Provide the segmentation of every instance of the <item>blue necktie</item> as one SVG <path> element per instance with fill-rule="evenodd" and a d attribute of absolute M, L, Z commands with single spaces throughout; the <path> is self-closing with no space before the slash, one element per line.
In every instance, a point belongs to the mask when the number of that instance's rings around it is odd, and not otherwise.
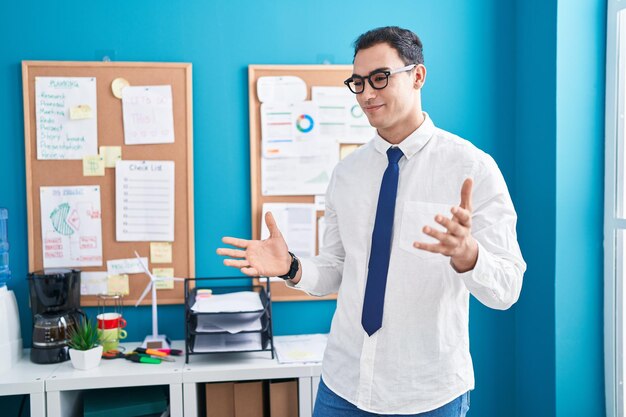
<path fill-rule="evenodd" d="M 371 247 L 362 315 L 362 326 L 369 336 L 375 333 L 382 325 L 382 321 L 386 284 L 390 257 L 392 233 L 399 174 L 399 167 L 398 163 L 403 154 L 398 147 L 390 147 L 387 152 L 389 163 L 384 173 L 380 189 Z"/>

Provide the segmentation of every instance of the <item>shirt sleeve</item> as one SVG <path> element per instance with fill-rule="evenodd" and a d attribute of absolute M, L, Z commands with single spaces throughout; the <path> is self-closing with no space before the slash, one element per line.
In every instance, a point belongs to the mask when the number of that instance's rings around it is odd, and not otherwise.
<path fill-rule="evenodd" d="M 287 286 L 302 290 L 313 296 L 324 296 L 338 291 L 342 280 L 345 252 L 339 231 L 336 212 L 333 203 L 333 194 L 335 183 L 335 174 L 334 172 L 327 190 L 325 204 L 325 219 L 326 227 L 323 239 L 323 244 L 318 256 L 311 258 L 304 258 L 300 259 L 302 273 L 300 281 L 296 284 L 290 281 L 286 281 Z"/>
<path fill-rule="evenodd" d="M 516 228 L 517 216 L 503 177 L 495 162 L 489 156 L 487 161 L 482 167 L 480 177 L 475 179 L 473 203 L 472 228 L 472 234 L 478 243 L 478 257 L 477 262 L 473 270 L 462 273 L 458 273 L 451 267 L 452 273 L 462 279 L 467 289 L 483 304 L 491 308 L 502 310 L 508 309 L 518 300 L 521 290 L 523 277 L 526 267 L 517 241 Z"/>

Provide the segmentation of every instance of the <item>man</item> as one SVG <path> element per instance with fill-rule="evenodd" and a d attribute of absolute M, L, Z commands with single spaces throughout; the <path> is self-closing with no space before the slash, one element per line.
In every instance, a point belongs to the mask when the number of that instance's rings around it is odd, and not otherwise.
<path fill-rule="evenodd" d="M 383 27 L 362 34 L 355 43 L 353 75 L 345 81 L 377 132 L 374 139 L 337 164 L 326 194 L 326 229 L 323 248 L 316 258 L 298 260 L 290 252 L 270 212 L 265 218 L 271 237 L 262 241 L 223 238 L 224 242 L 241 249 L 219 248 L 217 253 L 235 258 L 223 261 L 248 275 L 283 276 L 289 285 L 319 296 L 338 291 L 337 305 L 324 358 L 322 376 L 314 411 L 314 417 L 392 414 L 428 416 L 465 416 L 469 406 L 469 390 L 474 388 L 473 368 L 469 350 L 468 322 L 470 293 L 485 305 L 497 309 L 508 309 L 519 297 L 525 265 L 515 236 L 516 215 L 504 180 L 494 160 L 468 142 L 436 127 L 421 107 L 421 92 L 426 76 L 421 41 L 413 32 L 396 27 Z"/>

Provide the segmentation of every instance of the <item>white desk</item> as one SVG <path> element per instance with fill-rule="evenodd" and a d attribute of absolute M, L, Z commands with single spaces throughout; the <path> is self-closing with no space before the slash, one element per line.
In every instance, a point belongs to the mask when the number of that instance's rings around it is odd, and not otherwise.
<path fill-rule="evenodd" d="M 269 352 L 259 352 L 257 353 L 237 353 L 190 356 L 190 363 L 184 367 L 183 373 L 184 411 L 185 417 L 198 417 L 197 384 L 212 382 L 294 378 L 298 378 L 299 404 L 299 417 L 310 417 L 317 388 L 311 381 L 316 377 L 318 383 L 321 372 L 321 364 L 281 364 L 275 359 L 271 359 Z"/>
<path fill-rule="evenodd" d="M 267 352 L 191 355 L 189 364 L 184 364 L 184 356 L 177 357 L 175 362 L 163 362 L 158 365 L 135 363 L 124 359 L 102 360 L 99 367 L 86 371 L 74 369 L 70 361 L 59 364 L 41 365 L 30 363 L 29 351 L 25 349 L 23 358 L 9 370 L 0 375 L 0 396 L 30 394 L 31 417 L 67 417 L 82 415 L 82 397 L 84 390 L 124 387 L 165 385 L 169 387 L 171 417 L 198 417 L 198 384 L 216 382 L 294 378 L 298 380 L 299 404 L 299 417 L 310 417 L 321 373 L 321 364 L 281 364 Z M 184 350 L 184 342 L 176 341 L 173 347 Z M 141 343 L 125 343 L 129 351 Z"/>
<path fill-rule="evenodd" d="M 170 416 L 175 417 L 183 417 L 182 368 L 184 364 L 184 357 L 177 357 L 175 362 L 163 362 L 159 365 L 138 363 L 132 362 L 122 358 L 109 360 L 103 359 L 98 367 L 87 371 L 74 369 L 70 361 L 58 365 L 54 371 L 45 381 L 45 388 L 47 396 L 47 417 L 66 417 L 82 415 L 82 400 L 83 390 L 141 386 L 150 386 L 165 385 L 169 386 L 170 404 Z M 129 352 L 141 344 L 136 342 L 123 344 Z M 174 348 L 183 348 L 182 343 L 174 343 Z"/>
<path fill-rule="evenodd" d="M 32 363 L 29 358 L 30 350 L 24 350 L 22 358 L 11 368 L 0 375 L 0 396 L 19 395 L 29 395 L 30 402 L 31 416 L 36 417 L 46 417 L 46 406 L 45 381 L 60 364 L 40 365 Z"/>

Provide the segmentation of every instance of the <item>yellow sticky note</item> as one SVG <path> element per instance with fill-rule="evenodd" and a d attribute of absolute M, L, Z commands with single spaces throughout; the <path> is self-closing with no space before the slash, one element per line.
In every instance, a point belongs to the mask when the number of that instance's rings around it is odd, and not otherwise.
<path fill-rule="evenodd" d="M 114 294 L 119 293 L 123 295 L 129 295 L 129 281 L 127 273 L 122 275 L 112 275 L 108 276 L 107 282 L 107 286 L 108 294 L 110 295 Z"/>
<path fill-rule="evenodd" d="M 70 108 L 70 120 L 76 120 L 89 119 L 93 117 L 93 113 L 91 107 L 88 105 L 84 104 Z"/>
<path fill-rule="evenodd" d="M 104 158 L 100 155 L 87 155 L 83 157 L 83 176 L 105 176 L 105 167 Z"/>
<path fill-rule="evenodd" d="M 171 242 L 150 242 L 150 251 L 151 263 L 172 263 L 172 246 Z"/>
<path fill-rule="evenodd" d="M 122 159 L 122 150 L 120 146 L 100 146 L 99 150 L 100 156 L 104 157 L 104 163 L 106 168 L 115 168 L 117 161 Z"/>
<path fill-rule="evenodd" d="M 174 268 L 153 268 L 152 273 L 155 277 L 174 277 Z M 157 290 L 162 289 L 174 289 L 174 280 L 167 280 L 165 281 L 156 281 L 155 285 Z"/>

